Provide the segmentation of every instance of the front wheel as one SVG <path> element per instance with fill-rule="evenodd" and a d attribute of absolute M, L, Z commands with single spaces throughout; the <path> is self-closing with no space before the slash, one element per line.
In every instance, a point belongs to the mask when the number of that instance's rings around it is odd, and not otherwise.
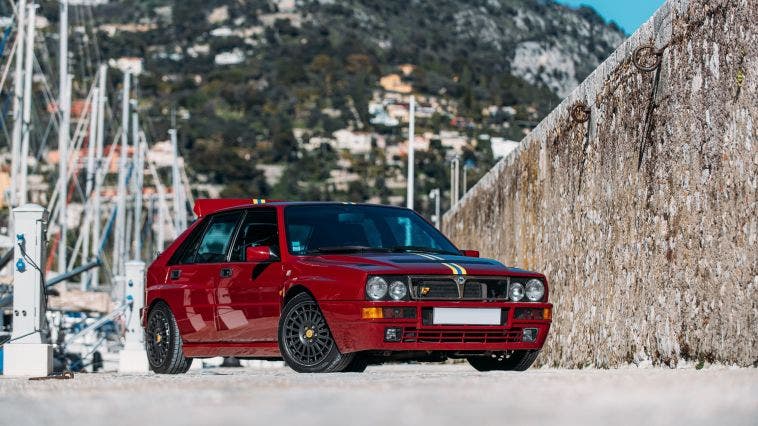
<path fill-rule="evenodd" d="M 479 371 L 526 371 L 533 363 L 539 354 L 540 350 L 523 350 L 521 351 L 514 351 L 509 354 L 494 354 L 490 356 L 468 357 L 467 360 L 472 367 Z"/>
<path fill-rule="evenodd" d="M 145 337 L 146 352 L 151 370 L 160 374 L 181 374 L 188 372 L 193 359 L 184 357 L 181 338 L 176 321 L 168 305 L 162 302 L 157 302 L 149 312 Z"/>
<path fill-rule="evenodd" d="M 288 366 L 297 372 L 308 373 L 338 372 L 344 370 L 354 358 L 354 354 L 342 354 L 338 349 L 324 317 L 317 304 L 307 293 L 300 293 L 287 302 L 284 307 L 279 321 L 278 342 L 281 354 Z"/>

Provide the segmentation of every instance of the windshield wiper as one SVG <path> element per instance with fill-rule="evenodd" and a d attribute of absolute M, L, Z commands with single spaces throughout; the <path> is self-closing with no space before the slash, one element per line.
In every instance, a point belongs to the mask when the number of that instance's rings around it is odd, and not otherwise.
<path fill-rule="evenodd" d="M 456 253 L 445 250 L 421 246 L 410 246 L 404 245 L 402 246 L 396 246 L 389 249 L 389 251 L 394 252 L 417 252 L 438 254 L 459 255 L 461 254 Z"/>
<path fill-rule="evenodd" d="M 312 249 L 307 251 L 307 254 L 322 253 L 351 253 L 374 252 L 387 252 L 390 250 L 383 248 L 372 247 L 364 246 L 335 246 L 333 247 L 320 247 Z"/>

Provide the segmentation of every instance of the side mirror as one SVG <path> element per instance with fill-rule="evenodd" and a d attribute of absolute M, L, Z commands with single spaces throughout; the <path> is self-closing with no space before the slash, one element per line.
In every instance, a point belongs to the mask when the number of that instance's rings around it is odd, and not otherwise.
<path fill-rule="evenodd" d="M 250 246 L 245 248 L 245 253 L 246 257 L 245 258 L 247 262 L 264 262 L 276 259 L 276 256 L 272 254 L 271 247 L 269 246 Z"/>
<path fill-rule="evenodd" d="M 475 250 L 461 250 L 462 254 L 467 257 L 473 257 L 478 258 L 480 255 L 479 251 Z"/>

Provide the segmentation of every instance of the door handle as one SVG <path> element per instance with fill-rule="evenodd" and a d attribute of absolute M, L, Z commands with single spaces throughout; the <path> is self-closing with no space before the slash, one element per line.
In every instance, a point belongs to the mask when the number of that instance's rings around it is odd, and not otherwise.
<path fill-rule="evenodd" d="M 170 279 L 174 280 L 178 279 L 181 275 L 181 270 L 171 270 L 170 273 Z"/>
<path fill-rule="evenodd" d="M 232 276 L 232 269 L 230 268 L 222 268 L 220 271 L 220 276 L 223 278 L 228 278 Z"/>

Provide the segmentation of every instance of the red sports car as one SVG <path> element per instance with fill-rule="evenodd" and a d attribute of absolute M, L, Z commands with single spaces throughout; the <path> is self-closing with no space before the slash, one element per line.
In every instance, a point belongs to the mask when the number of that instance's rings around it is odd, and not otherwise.
<path fill-rule="evenodd" d="M 552 306 L 548 301 L 547 279 L 541 274 L 507 267 L 496 261 L 479 257 L 476 251 L 460 250 L 420 215 L 409 209 L 379 205 L 315 202 L 273 202 L 225 199 L 196 201 L 195 212 L 199 218 L 150 265 L 147 274 L 145 307 L 141 312 L 150 367 L 157 373 L 182 373 L 188 370 L 193 358 L 232 356 L 247 359 L 282 359 L 297 372 L 363 371 L 368 364 L 392 360 L 442 361 L 449 358 L 465 358 L 477 370 L 525 370 L 533 363 L 545 341 L 551 322 Z"/>

